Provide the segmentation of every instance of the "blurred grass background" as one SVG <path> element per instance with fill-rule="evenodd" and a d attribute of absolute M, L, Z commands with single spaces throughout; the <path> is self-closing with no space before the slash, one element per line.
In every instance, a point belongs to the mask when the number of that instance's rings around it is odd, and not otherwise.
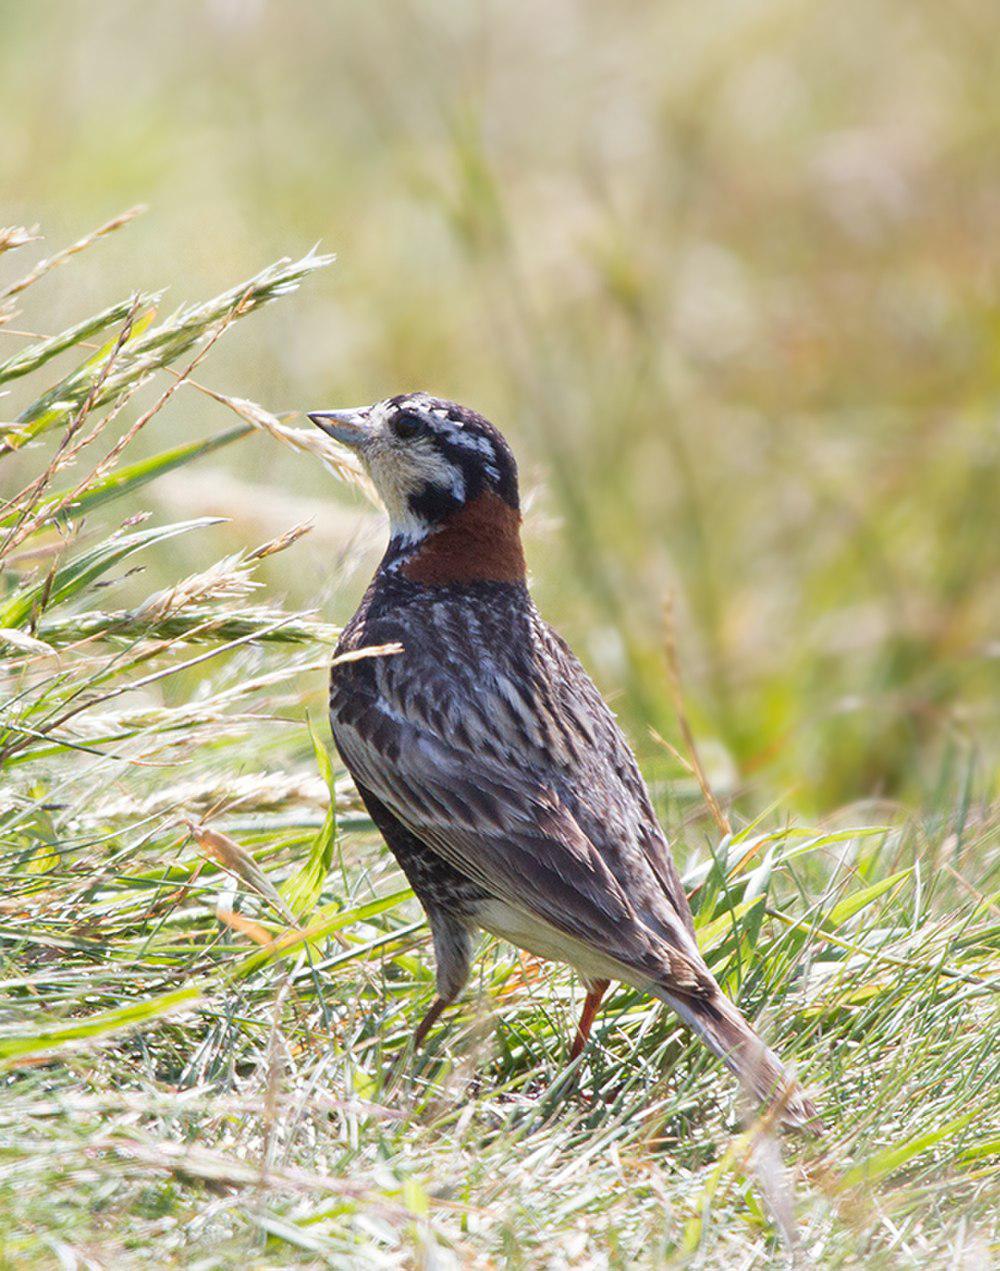
<path fill-rule="evenodd" d="M 0 1266 L 777 1266 L 797 1231 L 802 1265 L 980 1267 L 997 1255 L 998 668 L 1000 661 L 998 334 L 1000 55 L 995 7 L 986 0 L 821 3 L 326 3 L 211 0 L 0 3 L 0 225 L 39 224 L 46 240 L 0 254 L 0 951 Z M 283 414 L 424 387 L 480 407 L 511 436 L 530 495 L 527 547 L 539 604 L 585 658 L 637 746 L 694 901 L 700 941 L 719 980 L 816 1091 L 829 1129 L 819 1141 L 784 1143 L 787 1174 L 714 1062 L 641 993 L 617 991 L 577 1069 L 564 1068 L 581 990 L 574 975 L 486 941 L 472 985 L 417 1058 L 406 1046 L 434 991 L 426 924 L 341 772 L 312 751 L 306 711 L 322 739 L 328 651 L 382 548 L 378 517 L 310 458 L 239 426 L 225 406 L 172 377 L 212 347 L 191 378 Z M 733 835 L 708 817 L 692 774 L 652 734 L 680 742 L 664 659 L 664 596 L 672 595 L 686 711 Z M 150 210 L 3 304 L 3 288 L 55 251 L 137 202 Z M 118 301 L 118 316 L 19 378 L 6 358 Z M 134 387 L 149 349 L 153 376 L 127 403 L 77 409 L 95 375 Z M 140 303 L 127 341 L 130 295 L 170 287 L 154 320 Z M 340 260 L 272 266 L 320 242 Z M 235 302 L 256 273 L 254 315 Z M 211 443 L 182 466 L 172 446 Z M 27 410 L 35 437 L 9 424 Z"/>
<path fill-rule="evenodd" d="M 989 784 L 997 752 L 1000 441 L 999 437 L 1000 43 L 990 0 L 821 3 L 515 3 L 329 4 L 228 0 L 66 5 L 0 3 L 0 155 L 6 222 L 39 223 L 54 247 L 136 201 L 152 209 L 137 224 L 79 260 L 61 326 L 138 287 L 172 286 L 166 305 L 221 290 L 283 253 L 300 254 L 318 240 L 340 259 L 291 304 L 274 306 L 217 349 L 205 381 L 283 411 L 363 402 L 419 386 L 478 406 L 510 434 L 535 498 L 528 551 L 540 602 L 596 673 L 653 770 L 673 764 L 646 739 L 647 724 L 674 735 L 662 668 L 662 596 L 675 593 L 686 695 L 716 783 L 759 804 L 779 795 L 810 815 L 872 796 L 921 803 L 975 770 Z M 347 617 L 367 570 L 330 580 L 355 508 L 317 467 L 256 437 L 157 487 L 170 512 L 227 514 L 234 548 L 312 514 L 318 531 L 272 565 L 269 581 L 295 604 L 322 602 L 327 618 Z M 219 407 L 186 391 L 149 428 L 148 450 L 219 428 Z M 52 322 L 53 282 L 27 296 L 16 327 Z M 374 561 L 379 534 L 367 524 L 365 564 Z"/>

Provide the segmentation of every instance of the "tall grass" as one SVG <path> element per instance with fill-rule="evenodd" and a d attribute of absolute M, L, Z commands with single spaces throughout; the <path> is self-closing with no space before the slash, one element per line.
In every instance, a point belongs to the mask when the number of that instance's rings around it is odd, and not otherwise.
<path fill-rule="evenodd" d="M 973 770 L 946 785 L 924 822 L 883 813 L 875 824 L 844 814 L 815 829 L 796 824 L 779 805 L 754 821 L 715 804 L 719 827 L 696 820 L 701 795 L 684 776 L 659 789 L 672 830 L 689 846 L 686 876 L 702 946 L 718 977 L 817 1094 L 829 1130 L 820 1141 L 788 1141 L 783 1166 L 767 1127 L 746 1118 L 732 1083 L 663 1010 L 624 987 L 614 993 L 583 1059 L 565 1067 L 579 992 L 571 974 L 488 943 L 471 990 L 435 1030 L 424 1055 L 409 1054 L 409 1038 L 434 989 L 427 934 L 414 901 L 326 749 L 325 723 L 304 708 L 320 698 L 334 628 L 264 597 L 254 579 L 261 561 L 297 547 L 301 525 L 268 542 L 219 555 L 210 518 L 171 523 L 118 509 L 260 426 L 291 445 L 309 444 L 259 406 L 216 393 L 243 421 L 225 415 L 215 436 L 132 459 L 128 448 L 178 393 L 193 393 L 193 371 L 255 308 L 291 290 L 327 258 L 278 263 L 215 299 L 160 318 L 153 297 L 130 297 L 56 335 L 36 337 L 0 364 L 0 381 L 31 385 L 32 401 L 4 429 L 0 468 L 19 465 L 0 506 L 0 1083 L 0 1252 L 8 1265 L 567 1265 L 763 1265 L 794 1245 L 808 1264 L 984 1266 L 998 1242 L 997 823 Z M 120 607 L 114 591 L 155 550 L 163 561 L 182 536 L 197 541 L 201 566 Z M 687 725 L 691 770 L 708 786 Z M 12 251 L 31 237 L 15 229 L 0 236 Z M 684 711 L 676 651 L 669 680 Z"/>

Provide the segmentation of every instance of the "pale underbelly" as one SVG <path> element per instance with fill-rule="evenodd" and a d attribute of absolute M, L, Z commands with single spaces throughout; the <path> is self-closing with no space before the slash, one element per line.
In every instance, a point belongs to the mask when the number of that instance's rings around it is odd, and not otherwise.
<path fill-rule="evenodd" d="M 648 977 L 533 916 L 529 915 L 499 899 L 491 898 L 476 903 L 473 909 L 475 920 L 483 929 L 540 958 L 568 963 L 576 969 L 584 980 L 614 979 L 642 988 L 650 986 Z"/>

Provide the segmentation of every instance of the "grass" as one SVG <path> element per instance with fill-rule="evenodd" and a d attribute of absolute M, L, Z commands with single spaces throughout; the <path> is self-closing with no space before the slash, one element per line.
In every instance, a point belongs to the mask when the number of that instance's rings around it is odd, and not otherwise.
<path fill-rule="evenodd" d="M 139 290 L 212 296 L 258 261 L 322 240 L 338 250 L 341 266 L 217 347 L 212 380 L 272 408 L 338 406 L 422 386 L 478 407 L 508 431 L 536 501 L 528 551 L 540 601 L 592 668 L 658 776 L 678 773 L 646 745 L 647 726 L 670 732 L 674 715 L 662 672 L 660 610 L 665 589 L 675 592 L 688 707 L 718 790 L 754 811 L 777 798 L 807 819 L 871 796 L 929 807 L 953 746 L 977 750 L 985 772 L 997 762 L 1000 544 L 994 505 L 1000 474 L 996 218 L 1000 173 L 989 138 L 1000 128 L 1000 66 L 993 0 L 962 0 L 957 9 L 923 0 L 764 0 L 738 8 L 721 0 L 633 0 L 626 24 L 608 8 L 564 0 L 543 24 L 530 4 L 280 5 L 257 0 L 106 0 L 99 15 L 83 7 L 0 5 L 0 96 L 11 121 L 1 153 L 9 219 L 40 220 L 59 243 L 140 200 L 154 209 L 24 292 L 18 327 L 57 330 Z M 127 507 L 188 517 L 194 488 L 237 522 L 218 536 L 230 553 L 274 534 L 282 506 L 308 503 L 318 522 L 297 555 L 264 563 L 259 575 L 297 607 L 313 607 L 347 534 L 337 494 L 320 468 L 259 441 L 233 446 Z M 216 428 L 212 405 L 186 394 L 169 414 L 171 445 Z M 193 566 L 196 538 L 145 560 L 164 586 L 178 557 Z M 328 613 L 343 621 L 357 593 L 359 580 L 329 588 Z M 46 297 L 72 277 L 74 289 L 54 321 Z M 155 452 L 152 435 L 133 443 L 137 459 Z"/>
<path fill-rule="evenodd" d="M 0 470 L 16 471 L 0 506 L 0 983 L 0 1256 L 6 1266 L 462 1265 L 762 1265 L 793 1257 L 817 1266 L 983 1266 L 997 1253 L 1000 1053 L 997 1004 L 1000 897 L 997 814 L 983 767 L 966 748 L 945 749 L 936 792 L 923 813 L 857 805 L 809 827 L 778 803 L 762 811 L 714 798 L 686 716 L 676 648 L 646 688 L 676 701 L 685 755 L 655 769 L 662 814 L 682 853 L 703 949 L 722 982 L 817 1093 L 828 1129 L 819 1141 L 774 1138 L 741 1107 L 733 1083 L 662 1009 L 623 987 L 610 998 L 587 1054 L 570 1070 L 565 1057 L 582 991 L 572 975 L 487 943 L 472 988 L 434 1031 L 424 1054 L 411 1055 L 407 1041 L 434 992 L 429 940 L 419 910 L 325 746 L 321 686 L 336 630 L 317 615 L 263 599 L 255 575 L 282 554 L 300 552 L 301 525 L 255 548 L 219 552 L 221 528 L 205 517 L 172 524 L 134 510 L 172 474 L 239 446 L 255 425 L 294 447 L 309 443 L 257 405 L 217 394 L 218 429 L 211 437 L 133 456 L 137 440 L 178 395 L 192 395 L 198 365 L 258 307 L 292 290 L 327 259 L 281 262 L 211 301 L 160 318 L 155 298 L 132 296 L 59 334 L 31 340 L 0 365 L 0 384 L 18 382 L 25 405 L 3 431 Z M 197 542 L 198 570 L 176 573 L 175 544 Z M 0 241 L 14 252 L 30 235 L 10 230 Z M 156 553 L 155 585 L 136 571 Z"/>

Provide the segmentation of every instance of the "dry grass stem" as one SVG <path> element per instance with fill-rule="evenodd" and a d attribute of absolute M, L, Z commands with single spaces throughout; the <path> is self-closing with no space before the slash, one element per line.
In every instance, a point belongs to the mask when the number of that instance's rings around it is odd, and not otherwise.
<path fill-rule="evenodd" d="M 68 247 L 41 261 L 25 276 L 4 288 L 0 288 L 0 303 L 17 296 L 52 271 L 66 264 L 75 256 L 84 251 L 96 242 L 126 225 L 147 210 L 144 205 L 138 205 L 112 218 Z M 14 245 L 19 246 L 32 240 L 37 234 L 27 238 L 22 237 Z M 25 231 L 14 231 L 15 234 L 24 235 Z"/>

